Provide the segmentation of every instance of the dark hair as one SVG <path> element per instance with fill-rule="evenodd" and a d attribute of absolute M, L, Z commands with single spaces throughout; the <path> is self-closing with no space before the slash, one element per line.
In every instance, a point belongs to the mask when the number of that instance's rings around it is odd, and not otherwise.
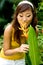
<path fill-rule="evenodd" d="M 32 9 L 31 10 L 33 14 L 33 18 L 31 24 L 35 30 L 35 26 L 37 25 L 37 21 L 36 12 L 35 7 L 34 9 L 28 4 L 21 4 L 19 7 L 18 5 L 14 14 L 13 21 L 13 26 L 15 30 L 16 30 L 14 34 L 14 39 L 16 37 L 20 42 L 20 33 L 21 31 L 17 28 L 20 27 L 19 22 L 18 24 L 17 17 L 18 13 L 22 12 L 28 9 Z"/>

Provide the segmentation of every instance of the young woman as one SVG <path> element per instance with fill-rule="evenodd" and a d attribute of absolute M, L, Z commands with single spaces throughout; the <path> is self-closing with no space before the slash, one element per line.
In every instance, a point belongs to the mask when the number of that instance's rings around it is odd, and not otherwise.
<path fill-rule="evenodd" d="M 37 23 L 36 13 L 34 7 L 32 3 L 28 1 L 24 1 L 20 2 L 17 6 L 16 11 L 15 11 L 13 20 L 5 29 L 4 34 L 4 38 L 3 47 L 0 54 L 0 65 L 25 65 L 25 52 L 26 54 L 29 48 L 29 45 L 25 44 L 25 40 L 26 40 L 28 36 L 27 32 L 28 34 L 28 26 L 31 24 L 36 31 L 35 27 Z"/>

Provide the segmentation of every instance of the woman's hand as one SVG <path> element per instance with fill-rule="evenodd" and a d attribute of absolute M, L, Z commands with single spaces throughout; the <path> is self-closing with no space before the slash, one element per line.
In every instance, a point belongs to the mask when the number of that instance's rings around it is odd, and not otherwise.
<path fill-rule="evenodd" d="M 25 44 L 22 44 L 19 48 L 19 52 L 25 52 L 25 54 L 28 50 L 29 52 L 29 45 Z"/>

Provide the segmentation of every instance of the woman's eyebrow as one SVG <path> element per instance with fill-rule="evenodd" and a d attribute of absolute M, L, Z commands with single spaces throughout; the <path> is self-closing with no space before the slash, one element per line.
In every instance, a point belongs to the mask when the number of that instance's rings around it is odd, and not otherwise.
<path fill-rule="evenodd" d="M 32 14 L 30 13 L 25 13 L 28 14 Z"/>

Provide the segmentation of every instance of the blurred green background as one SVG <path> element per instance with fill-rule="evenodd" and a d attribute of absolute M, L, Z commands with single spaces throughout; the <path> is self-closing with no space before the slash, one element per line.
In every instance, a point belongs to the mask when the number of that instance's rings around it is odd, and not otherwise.
<path fill-rule="evenodd" d="M 4 30 L 7 24 L 11 22 L 12 20 L 12 16 L 16 8 L 17 4 L 21 1 L 23 0 L 0 0 L 0 50 L 1 50 L 3 42 L 3 36 Z M 38 35 L 38 40 L 39 44 L 38 42 L 39 46 L 39 47 L 41 51 L 40 50 L 41 59 L 41 63 L 39 64 L 43 65 L 43 0 L 28 0 L 31 1 L 33 3 L 36 8 L 37 17 L 38 19 L 38 23 L 37 27 L 39 32 Z"/>

